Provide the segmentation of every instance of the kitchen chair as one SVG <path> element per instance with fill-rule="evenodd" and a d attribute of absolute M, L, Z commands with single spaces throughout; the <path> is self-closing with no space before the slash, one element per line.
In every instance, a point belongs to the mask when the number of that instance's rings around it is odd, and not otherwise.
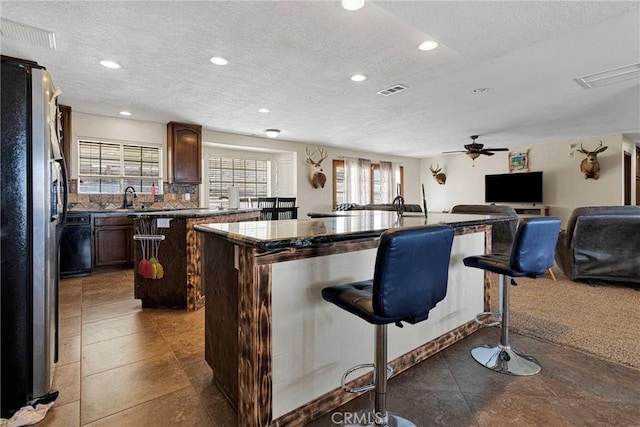
<path fill-rule="evenodd" d="M 276 204 L 278 215 L 277 219 L 297 219 L 297 208 L 295 207 L 296 203 L 296 197 L 278 197 Z"/>
<path fill-rule="evenodd" d="M 260 220 L 267 220 L 278 219 L 274 217 L 275 210 L 276 204 L 276 197 L 258 197 L 258 203 L 257 207 L 261 209 L 261 215 Z"/>

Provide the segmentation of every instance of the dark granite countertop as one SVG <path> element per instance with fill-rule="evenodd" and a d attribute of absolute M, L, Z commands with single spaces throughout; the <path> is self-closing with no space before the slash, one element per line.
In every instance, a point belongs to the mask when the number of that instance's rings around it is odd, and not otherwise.
<path fill-rule="evenodd" d="M 355 211 L 351 214 L 310 219 L 206 224 L 196 225 L 195 229 L 201 232 L 222 236 L 232 242 L 256 247 L 260 249 L 269 250 L 288 248 L 298 248 L 348 240 L 376 237 L 389 228 L 444 224 L 456 228 L 494 223 L 511 220 L 506 216 L 436 213 L 429 213 L 426 219 L 423 214 L 406 214 L 399 220 L 395 212 L 383 211 Z"/>
<path fill-rule="evenodd" d="M 196 218 L 218 216 L 236 215 L 241 213 L 258 212 L 262 211 L 258 208 L 225 209 L 194 208 L 196 209 L 164 210 L 160 210 L 156 211 L 150 210 L 145 211 L 143 210 L 132 212 L 127 216 L 134 218 L 153 218 L 164 217 L 177 218 L 181 217 Z"/>
<path fill-rule="evenodd" d="M 203 217 L 229 215 L 248 212 L 260 212 L 260 208 L 224 209 L 196 208 L 171 209 L 169 208 L 146 208 L 144 209 L 92 209 L 84 210 L 74 209 L 67 212 L 70 214 L 102 214 L 125 215 L 134 218 L 179 217 Z"/>

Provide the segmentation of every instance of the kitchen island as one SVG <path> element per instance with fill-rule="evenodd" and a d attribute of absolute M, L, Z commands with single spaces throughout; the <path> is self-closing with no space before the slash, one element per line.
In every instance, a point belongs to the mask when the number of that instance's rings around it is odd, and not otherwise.
<path fill-rule="evenodd" d="M 194 228 L 203 234 L 203 284 L 207 294 L 205 314 L 205 357 L 213 372 L 213 379 L 237 410 L 239 426 L 304 425 L 355 397 L 339 388 L 341 374 L 353 365 L 372 362 L 373 356 L 373 326 L 323 301 L 320 291 L 324 286 L 372 278 L 379 235 L 386 229 L 431 224 L 448 224 L 455 228 L 456 234 L 452 250 L 447 297 L 432 311 L 428 320 L 405 328 L 389 328 L 388 355 L 396 375 L 477 330 L 476 314 L 489 309 L 489 275 L 481 270 L 465 268 L 462 263 L 463 257 L 491 250 L 491 224 L 508 219 L 500 216 L 447 214 L 408 215 L 398 219 L 395 212 L 363 211 L 343 217 L 198 225 Z M 365 375 L 351 382 L 355 384 L 367 380 Z"/>
<path fill-rule="evenodd" d="M 161 279 L 145 278 L 139 273 L 138 268 L 144 255 L 147 259 L 154 255 L 153 240 L 147 240 L 147 253 L 143 254 L 141 241 L 136 241 L 135 248 L 134 298 L 140 299 L 144 308 L 170 308 L 194 311 L 204 307 L 205 293 L 201 284 L 201 262 L 200 258 L 201 236 L 193 230 L 196 224 L 221 222 L 228 223 L 240 221 L 254 221 L 260 217 L 260 209 L 224 209 L 182 209 L 184 210 L 138 211 L 127 215 L 134 218 L 136 235 L 147 234 L 149 226 L 154 226 L 154 234 L 160 236 L 157 257 L 165 272 Z"/>

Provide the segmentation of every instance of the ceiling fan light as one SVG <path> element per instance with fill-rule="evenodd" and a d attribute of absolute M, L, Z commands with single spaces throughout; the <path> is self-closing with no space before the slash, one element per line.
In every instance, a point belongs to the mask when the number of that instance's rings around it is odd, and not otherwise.
<path fill-rule="evenodd" d="M 478 152 L 467 152 L 466 155 L 473 160 L 474 160 L 480 156 L 480 153 Z"/>

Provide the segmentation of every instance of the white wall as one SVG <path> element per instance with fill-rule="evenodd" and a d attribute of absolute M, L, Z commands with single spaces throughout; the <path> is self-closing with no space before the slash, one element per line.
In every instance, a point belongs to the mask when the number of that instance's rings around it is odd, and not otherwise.
<path fill-rule="evenodd" d="M 420 164 L 419 159 L 346 150 L 334 147 L 330 147 L 312 143 L 306 144 L 288 141 L 281 138 L 273 139 L 227 133 L 203 129 L 203 141 L 242 147 L 252 147 L 258 149 L 269 149 L 295 153 L 297 173 L 295 184 L 297 191 L 297 203 L 299 207 L 299 218 L 305 218 L 308 212 L 332 210 L 333 200 L 333 183 L 332 160 L 345 156 L 371 159 L 373 162 L 388 161 L 401 163 L 404 167 L 405 197 L 407 203 L 420 203 L 419 186 Z M 328 158 L 323 161 L 322 166 L 327 179 L 324 189 L 314 189 L 309 181 L 305 148 L 315 149 L 317 157 L 317 146 L 325 149 L 328 153 Z"/>
<path fill-rule="evenodd" d="M 526 147 L 512 147 L 512 152 L 521 152 L 529 150 L 529 171 L 543 171 L 543 204 L 550 206 L 550 215 L 559 216 L 565 224 L 574 208 L 582 206 L 611 205 L 622 205 L 624 201 L 623 186 L 623 145 L 633 144 L 628 141 L 624 144 L 621 133 L 607 136 L 590 137 L 578 140 L 552 142 Z M 496 152 L 494 156 L 482 156 L 475 160 L 475 168 L 470 158 L 463 154 L 445 155 L 421 160 L 420 176 L 425 183 L 429 211 L 449 210 L 455 204 L 484 204 L 484 175 L 489 174 L 508 173 L 508 152 Z M 594 150 L 601 140 L 608 149 L 598 155 L 601 170 L 599 180 L 585 179 L 578 166 L 585 155 L 576 151 L 582 141 L 585 149 Z M 436 184 L 428 167 L 437 162 L 448 177 L 445 186 Z M 569 148 L 573 144 L 577 144 L 573 149 Z"/>
<path fill-rule="evenodd" d="M 277 190 L 286 191 L 296 191 L 297 202 L 299 209 L 299 218 L 305 218 L 308 212 L 332 210 L 333 200 L 333 185 L 332 160 L 343 156 L 367 158 L 374 162 L 385 161 L 396 162 L 404 165 L 405 199 L 407 203 L 421 203 L 420 186 L 420 160 L 404 157 L 384 155 L 348 150 L 311 143 L 305 144 L 288 141 L 281 138 L 274 139 L 227 133 L 207 129 L 203 129 L 202 138 L 203 144 L 211 143 L 228 145 L 228 150 L 237 147 L 242 151 L 248 147 L 258 150 L 281 151 L 279 158 L 286 156 L 293 159 L 297 172 L 295 180 L 288 189 L 283 187 Z M 72 125 L 71 178 L 77 178 L 77 140 L 82 137 L 106 140 L 163 144 L 165 157 L 163 164 L 164 175 L 166 178 L 166 124 L 116 118 L 73 112 Z M 324 189 L 314 189 L 309 182 L 305 148 L 315 149 L 319 146 L 327 150 L 329 157 L 322 162 L 327 181 Z"/>

